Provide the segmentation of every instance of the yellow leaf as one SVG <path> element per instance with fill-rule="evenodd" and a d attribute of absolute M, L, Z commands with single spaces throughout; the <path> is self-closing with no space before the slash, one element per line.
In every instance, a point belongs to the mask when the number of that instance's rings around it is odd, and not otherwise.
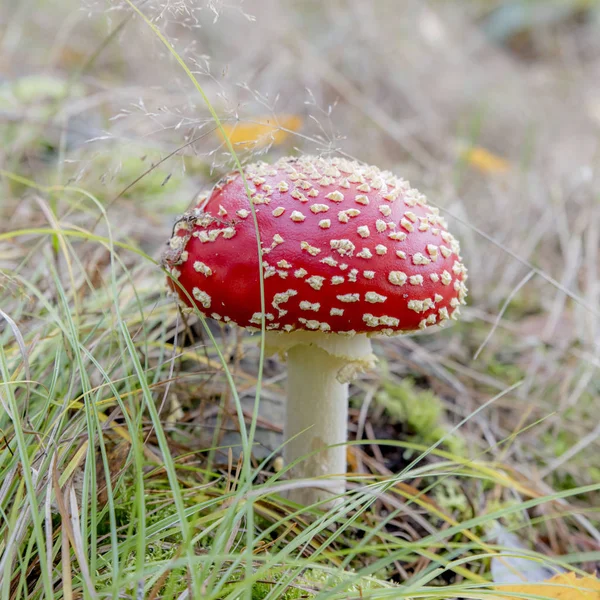
<path fill-rule="evenodd" d="M 255 118 L 250 122 L 237 122 L 233 124 L 225 123 L 222 126 L 233 145 L 253 147 L 263 147 L 270 144 L 279 145 L 289 136 L 290 131 L 298 131 L 302 125 L 302 118 L 296 115 L 288 115 L 287 114 L 272 116 L 260 116 Z M 224 139 L 221 131 L 217 130 L 221 139 Z"/>
<path fill-rule="evenodd" d="M 559 600 L 600 600 L 600 581 L 594 576 L 586 576 L 579 578 L 572 572 L 557 575 L 541 583 L 531 583 L 515 584 L 497 585 L 496 589 L 512 593 L 510 598 L 514 598 L 518 594 L 536 595 L 541 597 Z"/>
<path fill-rule="evenodd" d="M 482 147 L 475 146 L 470 148 L 463 153 L 463 159 L 471 166 L 484 173 L 503 173 L 509 170 L 510 164 L 508 161 L 496 155 Z"/>

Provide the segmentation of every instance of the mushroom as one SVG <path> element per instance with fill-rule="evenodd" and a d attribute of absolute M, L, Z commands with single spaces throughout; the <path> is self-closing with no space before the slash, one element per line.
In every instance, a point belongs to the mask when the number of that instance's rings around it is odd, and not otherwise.
<path fill-rule="evenodd" d="M 272 164 L 262 162 L 246 166 L 244 174 L 257 217 L 261 243 L 265 301 L 266 347 L 287 356 L 288 371 L 284 458 L 296 478 L 329 478 L 327 489 L 319 488 L 319 479 L 290 493 L 292 499 L 304 505 L 329 498 L 345 490 L 348 395 L 348 382 L 358 373 L 375 365 L 370 337 L 377 334 L 392 335 L 426 328 L 458 317 L 460 305 L 465 303 L 467 271 L 461 261 L 459 243 L 447 230 L 447 225 L 437 208 L 427 205 L 425 196 L 389 172 L 341 158 L 304 157 L 283 158 Z M 180 286 L 172 285 L 185 305 L 191 305 L 183 288 L 201 313 L 216 320 L 257 331 L 261 324 L 259 269 L 257 265 L 256 232 L 243 179 L 235 172 L 217 184 L 194 208 L 177 220 L 163 263 Z"/>

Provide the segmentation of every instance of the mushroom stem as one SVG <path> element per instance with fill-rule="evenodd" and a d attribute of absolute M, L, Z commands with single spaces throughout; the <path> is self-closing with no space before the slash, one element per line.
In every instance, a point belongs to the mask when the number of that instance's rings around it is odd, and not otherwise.
<path fill-rule="evenodd" d="M 357 374 L 373 367 L 376 361 L 369 337 L 365 334 L 356 334 L 347 331 L 346 335 L 313 331 L 300 330 L 286 333 L 266 332 L 266 352 L 271 353 L 276 352 L 287 355 L 288 367 L 288 397 L 284 432 L 286 441 L 284 448 L 284 461 L 289 465 L 298 461 L 291 469 L 292 477 L 300 479 L 318 478 L 311 487 L 305 486 L 293 490 L 288 497 L 294 501 L 306 506 L 345 492 L 347 426 L 348 406 L 348 383 Z"/>
<path fill-rule="evenodd" d="M 348 382 L 343 383 L 338 380 L 338 375 L 348 361 L 333 355 L 316 346 L 301 344 L 288 349 L 288 398 L 284 434 L 287 441 L 284 448 L 284 459 L 287 465 L 301 459 L 292 469 L 291 473 L 294 478 L 305 479 L 328 476 L 326 486 L 319 487 L 319 481 L 315 481 L 315 487 L 303 487 L 292 490 L 289 496 L 291 500 L 304 505 L 309 505 L 345 491 L 346 445 L 340 445 L 347 441 L 348 395 Z"/>

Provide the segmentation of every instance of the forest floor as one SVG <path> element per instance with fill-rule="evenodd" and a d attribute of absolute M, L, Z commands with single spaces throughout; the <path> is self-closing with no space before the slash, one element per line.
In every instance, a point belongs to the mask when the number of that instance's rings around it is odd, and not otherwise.
<path fill-rule="evenodd" d="M 406 2 L 346 0 L 327 2 L 63 0 L 24 0 L 0 6 L 0 598 L 306 598 L 491 597 L 503 583 L 544 580 L 561 571 L 592 574 L 600 567 L 600 8 L 596 2 L 494 1 Z M 461 320 L 439 331 L 375 340 L 378 367 L 351 383 L 349 488 L 343 502 L 330 510 L 298 508 L 279 495 L 286 362 L 269 356 L 260 374 L 258 336 L 182 314 L 167 290 L 159 258 L 177 217 L 234 165 L 210 110 L 219 116 L 242 163 L 301 153 L 338 153 L 386 168 L 407 179 L 441 209 L 462 246 L 471 292 Z M 251 447 L 239 431 L 257 430 Z"/>

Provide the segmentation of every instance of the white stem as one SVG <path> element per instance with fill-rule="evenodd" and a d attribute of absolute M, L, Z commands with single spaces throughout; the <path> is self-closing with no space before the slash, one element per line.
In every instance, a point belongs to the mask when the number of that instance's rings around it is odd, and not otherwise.
<path fill-rule="evenodd" d="M 336 444 L 344 444 L 347 440 L 348 396 L 348 383 L 340 383 L 337 378 L 339 372 L 348 361 L 332 355 L 319 347 L 300 344 L 288 349 L 288 393 L 285 432 L 284 459 L 287 465 L 315 451 L 314 455 L 303 459 L 291 472 L 293 477 L 301 479 L 330 476 L 323 480 L 325 484 L 320 490 L 318 479 L 313 487 L 302 487 L 290 491 L 290 499 L 305 506 L 345 491 L 346 446 L 327 447 Z"/>

